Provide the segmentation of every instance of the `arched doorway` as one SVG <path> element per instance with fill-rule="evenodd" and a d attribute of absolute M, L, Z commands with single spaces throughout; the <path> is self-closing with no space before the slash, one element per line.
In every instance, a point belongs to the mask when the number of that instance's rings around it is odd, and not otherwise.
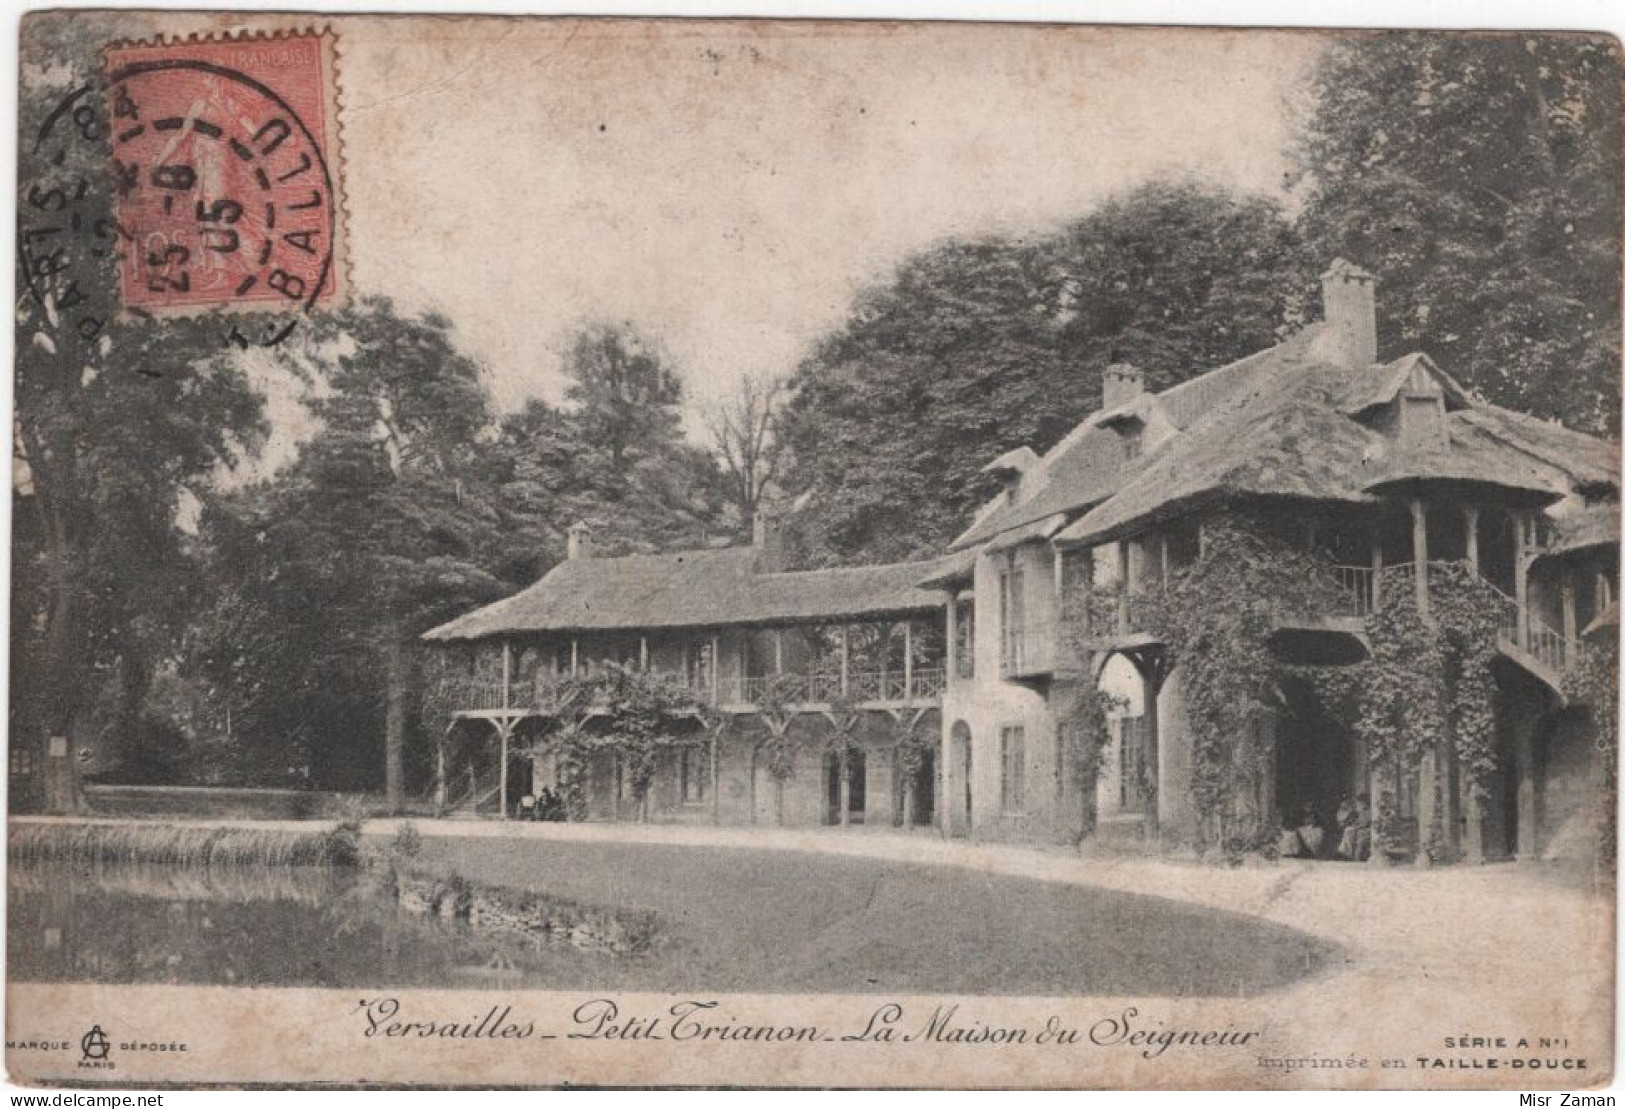
<path fill-rule="evenodd" d="M 1351 729 L 1327 711 L 1306 683 L 1290 682 L 1282 684 L 1285 711 L 1275 714 L 1272 720 L 1260 720 L 1260 727 L 1274 726 L 1274 812 L 1258 813 L 1265 820 L 1279 816 L 1296 826 L 1308 813 L 1326 831 L 1330 843 L 1336 844 L 1337 812 L 1342 801 L 1350 795 L 1367 792 Z"/>
<path fill-rule="evenodd" d="M 944 807 L 947 833 L 952 836 L 968 836 L 972 829 L 973 800 L 972 793 L 973 749 L 972 734 L 968 724 L 961 720 L 952 725 L 949 736 L 948 765 L 944 768 L 945 782 L 945 794 Z"/>

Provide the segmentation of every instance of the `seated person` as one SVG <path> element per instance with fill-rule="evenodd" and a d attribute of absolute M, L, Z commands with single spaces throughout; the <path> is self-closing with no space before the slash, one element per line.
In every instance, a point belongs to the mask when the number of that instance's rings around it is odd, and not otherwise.
<path fill-rule="evenodd" d="M 1283 812 L 1281 816 L 1277 845 L 1277 855 L 1282 858 L 1299 858 L 1312 857 L 1302 839 L 1297 828 L 1293 826 L 1289 817 Z"/>
<path fill-rule="evenodd" d="M 1304 846 L 1305 854 L 1300 857 L 1313 858 L 1321 858 L 1326 847 L 1326 833 L 1313 809 L 1305 807 L 1297 833 Z"/>

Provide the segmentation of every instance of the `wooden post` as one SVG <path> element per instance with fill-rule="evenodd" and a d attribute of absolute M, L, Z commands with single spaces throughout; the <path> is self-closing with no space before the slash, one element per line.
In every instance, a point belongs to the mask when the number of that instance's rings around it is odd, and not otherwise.
<path fill-rule="evenodd" d="M 570 641 L 570 676 L 573 678 L 578 676 L 579 670 L 579 645 L 577 637 L 572 637 Z"/>
<path fill-rule="evenodd" d="M 1156 805 L 1145 806 L 1145 831 L 1149 837 L 1157 837 L 1162 822 L 1160 809 L 1175 800 L 1167 796 L 1161 777 L 1162 762 L 1160 748 L 1162 736 L 1157 689 L 1148 674 L 1137 665 L 1142 682 L 1144 711 L 1142 717 L 1143 739 L 1142 755 L 1148 776 L 1156 788 Z M 1143 802 L 1142 783 L 1135 783 L 1136 790 Z"/>
<path fill-rule="evenodd" d="M 946 604 L 945 631 L 945 663 L 947 671 L 945 679 L 946 683 L 954 683 L 958 677 L 958 609 L 957 594 L 951 590 Z"/>
<path fill-rule="evenodd" d="M 1160 537 L 1160 576 L 1161 588 L 1163 592 L 1167 591 L 1171 568 L 1169 541 L 1165 531 Z"/>
<path fill-rule="evenodd" d="M 894 760 L 894 776 L 902 782 L 902 826 L 905 831 L 911 829 L 914 823 L 914 784 L 912 775 L 904 773 L 903 760 L 899 758 Z"/>
<path fill-rule="evenodd" d="M 1117 633 L 1126 637 L 1129 629 L 1129 595 L 1130 583 L 1129 579 L 1130 561 L 1127 540 L 1118 540 L 1117 545 L 1119 588 L 1117 603 Z"/>
<path fill-rule="evenodd" d="M 508 747 L 511 725 L 508 720 L 504 719 L 497 723 L 500 742 L 499 787 L 499 816 L 505 820 L 507 816 Z"/>
<path fill-rule="evenodd" d="M 710 764 L 709 773 L 711 796 L 712 822 L 715 826 L 720 824 L 720 796 L 719 745 L 720 727 L 711 727 L 709 731 Z"/>
<path fill-rule="evenodd" d="M 1479 554 L 1479 509 L 1475 506 L 1465 506 L 1463 510 L 1466 536 L 1466 555 L 1471 571 L 1477 577 L 1480 571 Z"/>
<path fill-rule="evenodd" d="M 772 633 L 773 637 L 774 661 L 774 673 L 776 677 L 783 673 L 783 651 L 782 630 L 775 628 Z"/>
<path fill-rule="evenodd" d="M 1428 553 L 1426 504 L 1418 497 L 1413 497 L 1410 502 L 1412 525 L 1414 573 L 1417 606 L 1420 613 L 1425 617 L 1429 614 L 1429 597 L 1427 567 Z"/>
<path fill-rule="evenodd" d="M 1518 646 L 1527 650 L 1529 645 L 1528 586 L 1529 544 L 1528 540 L 1529 520 L 1526 512 L 1519 512 L 1515 518 L 1515 597 L 1517 624 L 1516 628 Z"/>
<path fill-rule="evenodd" d="M 501 708 L 506 709 L 511 706 L 510 694 L 512 663 L 512 649 L 510 640 L 504 639 L 502 643 L 502 679 Z"/>
<path fill-rule="evenodd" d="M 1372 535 L 1371 554 L 1372 575 L 1371 598 L 1371 609 L 1374 613 L 1380 606 L 1381 588 L 1380 580 L 1383 570 L 1383 551 L 1380 533 Z"/>
<path fill-rule="evenodd" d="M 1563 634 L 1571 649 L 1576 642 L 1578 636 L 1576 598 L 1572 570 L 1566 570 L 1560 587 L 1562 610 Z"/>
<path fill-rule="evenodd" d="M 903 622 L 904 640 L 904 683 L 903 700 L 907 702 L 913 698 L 912 620 L 906 618 Z"/>
<path fill-rule="evenodd" d="M 435 810 L 437 817 L 444 816 L 447 800 L 446 761 L 446 736 L 444 732 L 439 738 L 436 748 L 436 760 L 434 784 Z"/>
<path fill-rule="evenodd" d="M 1081 599 L 1079 618 L 1082 640 L 1086 645 L 1092 637 L 1091 601 L 1094 583 L 1094 547 L 1086 548 L 1087 567 Z M 1087 666 L 1090 652 L 1086 649 L 1083 653 L 1085 657 L 1084 661 Z"/>
<path fill-rule="evenodd" d="M 640 654 L 640 669 L 646 672 L 649 668 L 649 649 L 647 636 L 639 636 Z"/>
<path fill-rule="evenodd" d="M 1058 615 L 1062 612 L 1064 600 L 1064 561 L 1063 552 L 1060 547 L 1052 545 L 1053 557 L 1053 588 L 1054 592 L 1053 611 Z"/>
<path fill-rule="evenodd" d="M 850 652 L 849 637 L 850 627 L 846 625 L 841 625 L 839 643 L 840 651 L 840 691 L 843 698 L 849 696 L 849 674 Z"/>

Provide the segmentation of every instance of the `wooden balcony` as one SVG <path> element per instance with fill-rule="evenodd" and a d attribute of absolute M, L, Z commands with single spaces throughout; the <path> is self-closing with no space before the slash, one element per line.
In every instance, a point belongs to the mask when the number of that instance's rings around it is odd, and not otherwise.
<path fill-rule="evenodd" d="M 1076 669 L 1078 665 L 1068 647 L 1063 622 L 1056 620 L 1043 621 L 1028 621 L 1018 626 L 1003 629 L 1000 641 L 999 673 L 1002 678 L 1013 680 L 1046 677 Z"/>
<path fill-rule="evenodd" d="M 1498 598 L 1500 624 L 1498 638 L 1502 653 L 1530 669 L 1552 686 L 1559 687 L 1562 674 L 1574 660 L 1574 647 L 1564 635 L 1551 627 L 1526 604 L 1522 605 L 1490 582 L 1484 581 Z M 1365 617 L 1373 611 L 1377 602 L 1375 570 L 1371 567 L 1337 565 L 1330 568 L 1343 602 L 1337 611 L 1324 615 L 1334 617 Z M 1414 589 L 1416 563 L 1398 563 L 1383 568 Z M 1429 566 L 1446 564 L 1430 561 Z"/>
<path fill-rule="evenodd" d="M 445 681 L 438 694 L 449 703 L 453 717 L 490 719 L 556 715 L 565 710 L 569 681 L 513 682 L 506 690 L 500 680 L 461 678 Z M 796 711 L 822 711 L 842 699 L 840 674 L 812 673 L 725 679 L 717 683 L 714 693 L 708 679 L 688 686 L 697 704 L 713 704 L 727 713 L 744 714 L 757 711 L 771 686 L 776 686 L 785 705 Z M 936 666 L 897 670 L 852 672 L 847 675 L 846 697 L 861 708 L 928 708 L 940 703 L 946 684 L 946 669 Z M 610 707 L 606 703 L 576 706 L 588 714 Z"/>

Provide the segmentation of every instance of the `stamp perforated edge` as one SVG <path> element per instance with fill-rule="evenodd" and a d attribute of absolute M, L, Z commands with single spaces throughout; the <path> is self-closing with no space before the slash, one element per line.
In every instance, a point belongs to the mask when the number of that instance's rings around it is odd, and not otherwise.
<path fill-rule="evenodd" d="M 341 310 L 352 297 L 349 238 L 350 213 L 346 183 L 348 166 L 346 153 L 340 37 L 330 22 L 285 25 L 274 28 L 165 34 L 161 32 L 150 37 L 118 39 L 101 46 L 101 73 L 105 79 L 111 53 L 127 49 L 156 49 L 266 42 L 312 36 L 317 41 L 323 78 L 322 107 L 329 137 L 324 153 L 332 178 L 335 227 L 330 258 L 335 290 L 330 299 L 311 306 L 310 314 Z M 161 318 L 207 315 L 214 313 L 265 314 L 264 306 L 226 303 L 131 309 L 120 304 L 121 313 Z"/>

